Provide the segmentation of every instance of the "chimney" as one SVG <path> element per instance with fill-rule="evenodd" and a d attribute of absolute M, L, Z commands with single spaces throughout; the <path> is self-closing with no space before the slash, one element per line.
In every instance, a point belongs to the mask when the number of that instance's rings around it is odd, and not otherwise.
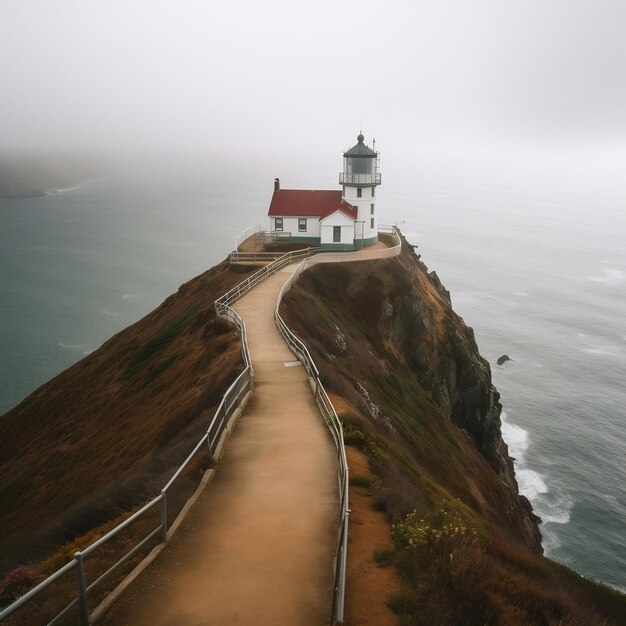
<path fill-rule="evenodd" d="M 280 182 L 279 178 L 275 178 L 274 181 L 274 192 L 276 192 L 280 190 Z"/>

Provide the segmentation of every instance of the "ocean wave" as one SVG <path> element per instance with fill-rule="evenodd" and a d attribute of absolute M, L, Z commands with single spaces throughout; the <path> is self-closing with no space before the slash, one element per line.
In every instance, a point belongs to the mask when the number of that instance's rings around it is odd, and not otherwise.
<path fill-rule="evenodd" d="M 56 195 L 61 194 L 70 193 L 79 189 L 80 189 L 81 185 L 77 185 L 75 186 L 64 188 L 55 188 L 50 190 L 46 192 L 46 195 Z"/>
<path fill-rule="evenodd" d="M 542 520 L 544 525 L 552 523 L 557 524 L 565 524 L 569 523 L 574 502 L 571 496 L 563 489 L 559 487 L 555 487 L 548 492 L 548 490 L 539 496 L 533 504 L 535 510 Z"/>
<path fill-rule="evenodd" d="M 517 463 L 521 464 L 524 458 L 524 454 L 528 447 L 529 441 L 528 432 L 522 428 L 506 421 L 507 415 L 506 411 L 502 411 L 501 417 L 502 421 L 501 431 L 504 439 L 508 446 L 510 454 L 515 458 Z"/>
<path fill-rule="evenodd" d="M 58 346 L 64 349 L 71 350 L 81 350 L 85 348 L 85 344 L 67 344 L 63 342 L 58 342 Z"/>
<path fill-rule="evenodd" d="M 569 523 L 574 502 L 568 492 L 560 484 L 553 484 L 549 477 L 525 466 L 525 455 L 530 443 L 529 432 L 517 425 L 507 421 L 508 414 L 504 410 L 501 415 L 502 423 L 502 435 L 508 446 L 511 456 L 515 458 L 515 472 L 520 494 L 525 496 L 531 501 L 534 511 L 542 520 L 543 547 L 546 553 L 559 547 L 560 543 L 556 533 L 546 526 L 550 524 L 565 524 Z"/>
<path fill-rule="evenodd" d="M 546 484 L 541 474 L 533 470 L 525 468 L 521 468 L 516 471 L 516 476 L 521 494 L 529 498 L 534 505 L 538 496 L 547 493 L 548 489 Z"/>
<path fill-rule="evenodd" d="M 546 527 L 541 527 L 542 542 L 542 546 L 544 549 L 544 554 L 547 556 L 551 555 L 555 551 L 562 545 L 557 534 L 554 530 Z"/>
<path fill-rule="evenodd" d="M 93 352 L 96 348 L 90 347 L 86 343 L 80 344 L 69 344 L 62 342 L 57 342 L 57 345 L 65 350 L 80 353 L 83 357 Z"/>

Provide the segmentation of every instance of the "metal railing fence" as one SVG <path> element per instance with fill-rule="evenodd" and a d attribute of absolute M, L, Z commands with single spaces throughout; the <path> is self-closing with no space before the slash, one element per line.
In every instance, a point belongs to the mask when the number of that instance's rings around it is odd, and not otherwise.
<path fill-rule="evenodd" d="M 320 380 L 319 372 L 306 346 L 291 330 L 284 321 L 279 311 L 281 301 L 284 293 L 298 277 L 305 262 L 303 261 L 296 272 L 287 281 L 280 292 L 274 314 L 277 326 L 291 350 L 303 364 L 311 381 L 315 398 L 321 413 L 334 439 L 337 451 L 338 465 L 338 481 L 340 500 L 339 512 L 340 518 L 336 555 L 336 564 L 334 586 L 332 616 L 332 623 L 343 622 L 345 601 L 345 583 L 347 559 L 347 546 L 349 511 L 349 497 L 348 493 L 349 477 L 349 472 L 343 439 L 343 432 L 341 423 L 332 404 Z"/>
<path fill-rule="evenodd" d="M 253 226 L 246 229 L 237 235 L 234 242 L 234 250 L 237 251 L 239 247 L 243 242 L 254 234 L 262 233 L 263 229 L 262 224 L 257 224 Z"/>
<path fill-rule="evenodd" d="M 316 402 L 336 444 L 338 463 L 338 481 L 340 498 L 339 509 L 340 519 L 337 542 L 332 617 L 332 622 L 343 622 L 344 617 L 349 513 L 349 471 L 343 438 L 343 429 L 334 407 L 319 377 L 319 371 L 306 346 L 289 328 L 280 314 L 280 306 L 284 294 L 298 278 L 303 271 L 315 264 L 321 263 L 390 258 L 399 254 L 401 249 L 401 242 L 395 227 L 380 227 L 379 231 L 393 235 L 398 243 L 393 247 L 373 250 L 367 249 L 349 253 L 334 253 L 324 252 L 304 259 L 283 286 L 279 294 L 275 310 L 276 323 L 290 349 L 303 364 L 311 380 Z"/>
<path fill-rule="evenodd" d="M 76 579 L 76 596 L 58 613 L 50 618 L 46 618 L 48 626 L 53 626 L 76 610 L 81 626 L 89 625 L 89 597 L 125 563 L 143 549 L 151 541 L 158 538 L 164 544 L 171 536 L 170 529 L 176 522 L 168 525 L 168 494 L 175 483 L 197 454 L 205 450 L 211 458 L 231 416 L 241 407 L 245 397 L 253 388 L 253 371 L 249 353 L 245 323 L 235 311 L 227 307 L 217 313 L 234 323 L 240 332 L 244 369 L 226 391 L 217 408 L 206 432 L 158 495 L 129 517 L 82 551 L 75 552 L 73 559 L 14 602 L 0 611 L 0 621 L 4 620 L 33 601 L 39 595 L 67 574 L 73 572 Z M 117 561 L 89 583 L 85 565 L 86 560 L 102 547 L 157 506 L 159 505 L 159 524 L 153 528 Z"/>
<path fill-rule="evenodd" d="M 281 289 L 275 310 L 276 324 L 290 348 L 303 364 L 313 384 L 316 401 L 335 441 L 338 457 L 338 477 L 340 500 L 340 515 L 333 604 L 333 621 L 343 622 L 347 555 L 348 503 L 348 471 L 341 424 L 334 408 L 319 378 L 319 372 L 305 345 L 288 327 L 280 315 L 279 308 L 284 293 L 305 269 L 316 263 L 386 258 L 400 254 L 400 241 L 393 227 L 389 229 L 398 239 L 398 244 L 391 248 L 344 253 L 320 253 L 319 249 L 312 248 L 285 253 L 242 281 L 214 302 L 216 313 L 234 324 L 240 332 L 244 369 L 225 393 L 204 435 L 158 495 L 106 534 L 83 550 L 75 553 L 74 558 L 11 604 L 0 611 L 0 622 L 28 604 L 53 584 L 72 571 L 76 579 L 76 596 L 58 613 L 46 623 L 51 626 L 68 616 L 73 609 L 78 611 L 81 626 L 89 626 L 89 596 L 127 562 L 152 540 L 158 537 L 163 544 L 170 538 L 172 525 L 168 525 L 168 493 L 192 460 L 203 448 L 212 456 L 231 416 L 240 408 L 245 397 L 254 388 L 254 373 L 250 357 L 244 320 L 229 306 L 271 274 L 292 262 L 301 261 L 293 274 Z M 118 560 L 88 584 L 85 567 L 85 560 L 135 522 L 143 517 L 159 504 L 159 524 L 151 530 Z"/>
<path fill-rule="evenodd" d="M 215 307 L 218 315 L 226 315 L 229 309 L 235 316 L 237 314 L 228 306 L 234 302 L 267 277 L 283 267 L 289 264 L 307 257 L 318 252 L 316 248 L 307 248 L 307 249 L 283 253 L 279 256 L 274 261 L 263 267 L 239 283 L 220 298 L 215 301 Z"/>
<path fill-rule="evenodd" d="M 360 184 L 364 185 L 379 184 L 381 183 L 381 172 L 371 173 L 353 173 L 339 172 L 339 184 L 349 184 L 356 185 Z"/>

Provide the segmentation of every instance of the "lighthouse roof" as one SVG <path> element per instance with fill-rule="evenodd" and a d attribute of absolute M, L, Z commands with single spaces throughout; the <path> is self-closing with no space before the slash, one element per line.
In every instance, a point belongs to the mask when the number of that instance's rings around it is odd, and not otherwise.
<path fill-rule="evenodd" d="M 344 157 L 371 158 L 376 157 L 377 155 L 376 151 L 370 148 L 364 144 L 364 137 L 362 133 L 360 133 L 357 138 L 358 143 L 346 152 L 344 153 Z"/>
<path fill-rule="evenodd" d="M 273 193 L 268 213 L 269 217 L 317 217 L 322 219 L 339 210 L 352 219 L 356 219 L 357 209 L 351 205 L 342 200 L 342 190 L 305 190 L 279 189 Z"/>

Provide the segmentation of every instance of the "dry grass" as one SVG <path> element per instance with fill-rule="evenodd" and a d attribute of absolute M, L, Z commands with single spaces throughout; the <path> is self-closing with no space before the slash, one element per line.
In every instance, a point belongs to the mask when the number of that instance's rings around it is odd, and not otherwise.
<path fill-rule="evenodd" d="M 99 349 L 34 392 L 0 421 L 0 573 L 26 563 L 38 572 L 47 573 L 64 564 L 77 545 L 82 547 L 156 494 L 202 436 L 223 393 L 242 368 L 237 332 L 215 316 L 212 302 L 255 268 L 220 265 L 182 286 L 151 314 L 109 340 Z M 195 488 L 203 470 L 212 462 L 205 454 L 200 456 L 171 491 L 168 509 L 171 520 Z M 92 559 L 90 577 L 120 557 L 120 553 L 134 542 L 154 520 L 146 518 Z M 64 595 L 56 589 L 51 595 Z"/>

